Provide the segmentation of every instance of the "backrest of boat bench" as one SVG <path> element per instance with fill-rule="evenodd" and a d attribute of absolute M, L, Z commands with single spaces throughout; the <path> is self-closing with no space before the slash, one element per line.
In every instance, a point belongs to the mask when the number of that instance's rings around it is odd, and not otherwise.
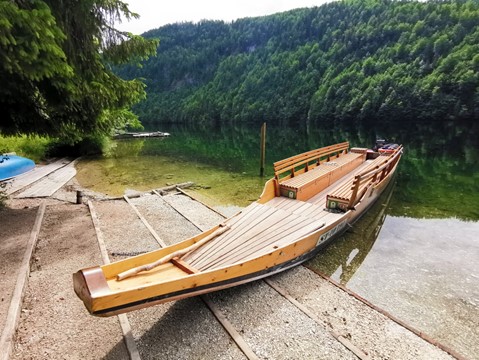
<path fill-rule="evenodd" d="M 274 168 L 275 178 L 279 180 L 280 175 L 286 172 L 291 171 L 294 177 L 294 172 L 297 167 L 304 165 L 305 167 L 314 161 L 314 162 L 318 163 L 323 160 L 327 160 L 332 155 L 338 155 L 342 152 L 347 152 L 349 146 L 349 142 L 344 142 L 333 145 L 313 150 L 300 154 L 294 156 L 274 163 Z"/>

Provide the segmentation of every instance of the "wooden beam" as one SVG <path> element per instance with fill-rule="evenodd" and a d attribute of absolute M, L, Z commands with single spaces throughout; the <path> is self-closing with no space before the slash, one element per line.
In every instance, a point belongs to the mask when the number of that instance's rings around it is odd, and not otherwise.
<path fill-rule="evenodd" d="M 249 360 L 259 360 L 259 359 L 242 337 L 236 330 L 223 314 L 206 295 L 202 295 L 201 298 L 206 305 L 214 315 L 230 336 Z"/>
<path fill-rule="evenodd" d="M 267 284 L 286 299 L 289 301 L 311 319 L 320 325 L 325 326 L 324 322 L 319 319 L 316 315 L 305 306 L 291 296 L 287 291 L 283 289 L 278 285 L 270 279 L 264 279 L 265 283 Z M 330 330 L 329 333 L 338 341 L 361 360 L 368 360 L 371 358 L 367 354 L 355 345 L 348 339 L 334 331 Z"/>
<path fill-rule="evenodd" d="M 175 207 L 168 201 L 166 199 L 163 195 L 155 190 L 151 191 L 158 196 L 161 200 L 189 222 L 194 225 L 197 229 L 201 231 L 205 231 L 207 229 L 203 229 L 200 225 L 196 223 L 191 219 L 184 214 Z"/>
<path fill-rule="evenodd" d="M 127 350 L 129 354 L 131 360 L 141 360 L 138 349 L 135 342 L 132 334 L 131 327 L 126 314 L 119 314 L 118 318 Z M 95 210 L 92 202 L 88 200 L 88 205 L 96 234 L 99 246 L 102 259 L 105 264 L 109 264 L 110 262 L 106 246 L 104 240 L 103 234 L 101 231 L 98 217 Z"/>
<path fill-rule="evenodd" d="M 123 197 L 125 200 L 132 208 L 143 223 L 148 229 L 152 235 L 158 243 L 162 248 L 167 246 L 166 244 L 159 236 L 156 232 L 147 221 L 141 214 L 136 207 L 125 194 Z"/>
<path fill-rule="evenodd" d="M 189 264 L 182 260 L 178 258 L 174 258 L 169 261 L 179 268 L 184 271 L 190 274 L 198 273 L 199 271 L 199 270 L 189 265 Z"/>
<path fill-rule="evenodd" d="M 0 360 L 8 360 L 13 347 L 13 338 L 17 328 L 26 287 L 28 283 L 28 279 L 30 272 L 30 261 L 35 248 L 46 208 L 46 203 L 43 201 L 38 208 L 35 222 L 30 235 L 24 255 L 21 266 L 19 270 L 15 287 L 10 304 L 1 338 L 0 339 Z"/>

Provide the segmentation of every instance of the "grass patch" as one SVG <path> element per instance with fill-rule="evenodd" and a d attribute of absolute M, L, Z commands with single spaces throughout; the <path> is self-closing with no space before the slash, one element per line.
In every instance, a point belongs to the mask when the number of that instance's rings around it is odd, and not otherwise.
<path fill-rule="evenodd" d="M 36 136 L 23 136 L 14 136 L 8 137 L 0 136 L 0 154 L 14 152 L 18 155 L 31 159 L 36 163 L 51 157 L 77 157 L 85 155 L 101 154 L 106 151 L 111 147 L 111 142 L 109 138 L 104 136 L 98 135 L 90 136 L 74 144 L 66 143 L 58 139 Z"/>
<path fill-rule="evenodd" d="M 36 162 L 36 163 L 44 159 L 45 159 L 49 146 L 52 141 L 50 138 L 43 137 L 37 136 L 16 136 L 8 137 L 0 136 L 0 153 L 15 152 L 17 155 L 29 158 Z"/>

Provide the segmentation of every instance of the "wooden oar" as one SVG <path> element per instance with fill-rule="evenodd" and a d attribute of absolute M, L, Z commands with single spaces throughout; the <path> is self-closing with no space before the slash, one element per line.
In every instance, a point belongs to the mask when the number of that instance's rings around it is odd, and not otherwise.
<path fill-rule="evenodd" d="M 152 269 L 173 259 L 173 258 L 180 257 L 186 254 L 191 251 L 195 250 L 214 238 L 222 234 L 231 228 L 226 225 L 219 225 L 223 227 L 221 227 L 212 233 L 201 240 L 183 249 L 174 252 L 165 256 L 154 262 L 142 265 L 123 272 L 117 275 L 117 280 L 119 281 L 124 279 L 135 275 L 143 271 L 147 271 Z"/>

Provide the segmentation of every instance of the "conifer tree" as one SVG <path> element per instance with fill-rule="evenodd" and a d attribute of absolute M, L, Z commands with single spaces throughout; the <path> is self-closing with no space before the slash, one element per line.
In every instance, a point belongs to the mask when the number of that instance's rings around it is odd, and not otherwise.
<path fill-rule="evenodd" d="M 127 125 L 139 124 L 137 118 L 128 108 L 145 97 L 144 84 L 136 79 L 125 81 L 113 73 L 111 67 L 116 64 L 137 63 L 156 53 L 158 41 L 154 39 L 146 40 L 141 37 L 117 30 L 114 25 L 121 21 L 139 17 L 128 9 L 127 4 L 116 0 L 0 0 L 0 107 L 2 114 L 0 125 L 0 134 L 38 134 L 55 136 L 74 142 L 92 134 L 108 134 L 115 128 L 121 128 Z"/>

